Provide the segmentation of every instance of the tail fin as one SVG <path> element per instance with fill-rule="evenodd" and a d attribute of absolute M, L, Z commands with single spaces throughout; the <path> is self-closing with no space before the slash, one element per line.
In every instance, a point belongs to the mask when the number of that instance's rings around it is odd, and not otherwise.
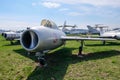
<path fill-rule="evenodd" d="M 87 26 L 89 33 L 98 34 L 101 32 L 96 29 L 96 28 L 89 26 L 91 25 L 87 25 Z"/>
<path fill-rule="evenodd" d="M 64 29 L 66 25 L 66 21 L 64 21 L 63 28 Z"/>
<path fill-rule="evenodd" d="M 66 21 L 64 21 L 64 27 L 66 25 Z"/>
<path fill-rule="evenodd" d="M 65 32 L 66 28 L 65 29 L 66 25 L 66 21 L 65 20 L 62 28 L 62 31 Z"/>
<path fill-rule="evenodd" d="M 101 26 L 100 31 L 100 36 L 102 36 L 104 32 L 103 28 Z"/>

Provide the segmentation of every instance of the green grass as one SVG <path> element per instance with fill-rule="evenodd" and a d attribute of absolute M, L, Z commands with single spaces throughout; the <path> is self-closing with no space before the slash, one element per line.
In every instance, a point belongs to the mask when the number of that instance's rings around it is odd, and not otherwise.
<path fill-rule="evenodd" d="M 80 44 L 80 42 L 73 41 L 69 41 L 67 42 L 65 47 L 63 47 L 63 46 L 52 51 L 47 54 L 46 53 L 46 57 L 48 65 L 46 68 L 42 68 L 38 67 L 36 61 L 37 61 L 36 57 L 32 56 L 28 56 L 26 51 L 19 45 L 10 45 L 10 42 L 9 42 L 5 40 L 0 36 L 0 80 L 119 80 L 120 78 L 120 41 L 115 42 L 110 42 L 103 46 L 100 41 L 85 41 L 85 44 L 83 52 L 85 55 L 85 57 L 83 58 L 79 58 L 76 56 L 78 51 L 78 48 Z"/>

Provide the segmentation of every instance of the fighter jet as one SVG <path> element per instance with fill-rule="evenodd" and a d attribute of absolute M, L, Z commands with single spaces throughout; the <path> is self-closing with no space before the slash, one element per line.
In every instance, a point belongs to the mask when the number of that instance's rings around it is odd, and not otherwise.
<path fill-rule="evenodd" d="M 19 33 L 11 31 L 7 32 L 3 32 L 2 35 L 5 39 L 11 42 L 11 44 L 13 44 L 13 40 L 18 40 L 19 41 L 20 40 L 21 32 Z"/>
<path fill-rule="evenodd" d="M 45 67 L 47 65 L 46 61 L 44 57 L 45 57 L 45 52 L 52 50 L 59 47 L 63 45 L 65 45 L 65 41 L 72 40 L 81 41 L 81 46 L 80 44 L 78 56 L 81 57 L 83 56 L 82 52 L 83 48 L 83 44 L 84 40 L 101 40 L 99 41 L 106 40 L 114 40 L 116 39 L 100 38 L 88 38 L 73 36 L 75 37 L 71 36 L 66 36 L 66 34 L 58 28 L 58 26 L 52 21 L 44 19 L 43 21 L 42 19 L 41 26 L 39 26 L 28 29 L 23 32 L 20 38 L 20 42 L 23 48 L 27 51 L 28 51 L 29 54 L 35 53 L 38 57 L 39 64 L 43 67 Z"/>
<path fill-rule="evenodd" d="M 64 21 L 64 24 L 60 26 L 58 26 L 60 30 L 61 29 L 64 33 L 69 34 L 71 33 L 71 29 L 68 29 L 68 27 L 71 28 L 76 28 L 78 26 L 74 25 L 67 25 L 67 23 L 68 22 Z"/>
<path fill-rule="evenodd" d="M 120 29 L 116 30 L 114 30 L 103 32 L 101 29 L 100 33 L 100 37 L 103 38 L 114 38 L 120 40 Z"/>
<path fill-rule="evenodd" d="M 103 38 L 114 38 L 119 40 L 120 38 L 120 29 L 119 28 L 117 29 L 110 30 L 109 31 L 108 26 L 99 26 L 97 25 L 96 27 L 92 27 L 88 25 L 87 26 L 88 28 L 90 33 L 99 33 L 100 36 L 98 37 Z M 106 30 L 103 28 L 108 28 Z M 97 30 L 98 27 L 100 30 Z"/>
<path fill-rule="evenodd" d="M 100 34 L 100 31 L 95 28 L 97 27 L 92 27 L 89 25 L 87 25 L 88 31 L 90 34 Z"/>

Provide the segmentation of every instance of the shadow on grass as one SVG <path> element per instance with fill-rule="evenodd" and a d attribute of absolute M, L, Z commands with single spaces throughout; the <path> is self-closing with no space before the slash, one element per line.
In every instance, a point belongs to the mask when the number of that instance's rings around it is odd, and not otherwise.
<path fill-rule="evenodd" d="M 84 61 L 93 60 L 101 59 L 109 57 L 114 56 L 120 55 L 120 51 L 110 50 L 112 51 L 106 51 L 93 53 L 89 53 L 84 56 L 84 58 L 78 58 L 77 55 L 74 54 L 73 56 L 72 51 L 73 50 L 76 48 L 63 48 L 61 49 L 60 49 L 51 53 L 46 54 L 46 58 L 47 60 L 48 66 L 45 68 L 36 67 L 34 71 L 28 76 L 27 80 L 63 80 L 64 77 L 66 73 L 67 69 L 70 64 L 73 64 Z M 28 56 L 27 54 L 23 54 L 27 52 L 26 51 L 22 49 L 18 49 L 20 50 L 13 50 L 16 52 L 26 57 L 28 57 L 35 61 L 36 61 L 36 58 L 32 56 Z"/>
<path fill-rule="evenodd" d="M 13 43 L 12 45 L 10 41 L 9 40 L 9 44 L 2 45 L 5 46 L 9 46 L 20 45 L 20 41 L 13 41 Z"/>

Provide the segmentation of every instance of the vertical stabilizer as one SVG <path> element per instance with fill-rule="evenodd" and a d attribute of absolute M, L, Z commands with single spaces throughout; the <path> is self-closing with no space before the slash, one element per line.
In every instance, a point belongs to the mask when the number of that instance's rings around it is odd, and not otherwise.
<path fill-rule="evenodd" d="M 87 26 L 89 33 L 95 34 L 99 34 L 101 32 L 99 31 L 94 27 L 89 26 L 91 25 L 87 25 Z"/>

